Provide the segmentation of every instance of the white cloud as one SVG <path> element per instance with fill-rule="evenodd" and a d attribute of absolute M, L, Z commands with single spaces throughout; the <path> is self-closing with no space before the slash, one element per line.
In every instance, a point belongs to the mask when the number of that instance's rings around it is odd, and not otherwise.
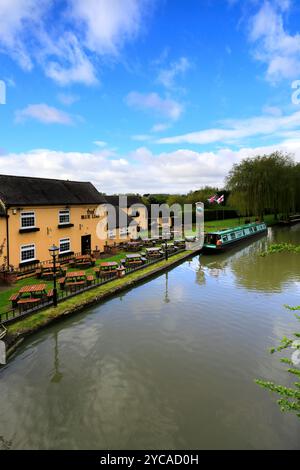
<path fill-rule="evenodd" d="M 93 142 L 96 146 L 103 148 L 107 146 L 107 143 L 105 141 L 97 140 Z"/>
<path fill-rule="evenodd" d="M 137 134 L 139 135 L 134 135 L 130 138 L 135 141 L 141 141 L 139 142 L 146 141 L 147 141 L 151 139 L 151 136 L 147 134 Z"/>
<path fill-rule="evenodd" d="M 57 3 L 53 0 L 0 0 L 0 51 L 8 54 L 26 70 L 31 70 L 37 62 L 42 66 L 46 75 L 61 85 L 65 85 L 73 83 L 83 83 L 89 85 L 97 83 L 95 64 L 97 60 L 96 56 L 111 55 L 117 56 L 125 42 L 134 39 L 141 30 L 144 19 L 150 8 L 150 0 L 66 0 L 62 3 L 61 8 L 54 11 Z M 55 12 L 55 23 L 52 17 Z"/>
<path fill-rule="evenodd" d="M 298 76 L 300 72 L 300 33 L 290 34 L 284 26 L 284 15 L 290 8 L 291 2 L 287 0 L 277 0 L 272 2 L 264 0 L 257 14 L 251 19 L 250 23 L 249 40 L 255 45 L 254 56 L 257 60 L 267 65 L 267 71 L 266 76 L 269 81 L 274 82 L 284 79 L 291 79 Z"/>
<path fill-rule="evenodd" d="M 151 130 L 151 132 L 162 132 L 170 128 L 170 124 L 164 123 L 159 123 L 155 125 L 154 125 Z"/>
<path fill-rule="evenodd" d="M 197 152 L 185 149 L 180 149 L 173 152 L 153 153 L 147 148 L 141 147 L 128 156 L 118 155 L 108 159 L 104 151 L 96 153 L 64 152 L 42 149 L 24 153 L 0 155 L 0 161 L 1 171 L 6 174 L 12 174 L 80 180 L 93 182 L 100 191 L 104 191 L 110 194 L 124 192 L 161 192 L 162 188 L 167 192 L 176 193 L 186 192 L 192 189 L 196 189 L 207 184 L 221 186 L 232 165 L 241 161 L 247 157 L 270 153 L 275 150 L 281 150 L 287 152 L 295 152 L 296 160 L 300 162 L 300 138 L 291 140 L 287 139 L 279 145 L 273 146 L 250 148 L 244 148 L 238 151 L 234 151 L 229 148 L 223 149 L 216 152 Z"/>
<path fill-rule="evenodd" d="M 162 98 L 156 93 L 152 93 L 146 94 L 135 92 L 131 92 L 126 98 L 125 100 L 128 106 L 141 110 L 151 111 L 158 115 L 163 116 L 174 121 L 178 119 L 181 115 L 183 111 L 183 106 L 178 102 L 174 100 L 167 98 Z"/>
<path fill-rule="evenodd" d="M 271 106 L 267 105 L 263 107 L 263 113 L 265 114 L 269 114 L 275 116 L 281 116 L 282 114 L 282 110 L 279 108 L 275 106 Z"/>
<path fill-rule="evenodd" d="M 78 40 L 74 34 L 70 33 L 65 33 L 59 40 L 56 45 L 55 51 L 56 53 L 56 60 L 46 60 L 45 69 L 45 74 L 62 86 L 74 83 L 83 83 L 87 85 L 92 85 L 97 83 L 96 73 L 93 65 L 82 48 Z M 49 56 L 52 51 L 51 49 L 48 52 Z"/>
<path fill-rule="evenodd" d="M 90 49 L 100 54 L 117 54 L 119 49 L 125 41 L 134 38 L 140 30 L 142 21 L 142 14 L 148 6 L 150 0 L 70 0 L 71 14 L 75 20 L 81 23 L 83 33 L 86 46 Z"/>
<path fill-rule="evenodd" d="M 58 97 L 59 101 L 66 106 L 70 106 L 76 102 L 80 100 L 79 96 L 73 94 L 63 93 L 59 93 L 57 97 Z"/>
<path fill-rule="evenodd" d="M 45 124 L 57 124 L 70 125 L 74 123 L 73 117 L 70 115 L 54 107 L 51 107 L 46 104 L 31 104 L 25 108 L 16 112 L 16 122 L 23 122 L 29 119 L 36 120 Z"/>
<path fill-rule="evenodd" d="M 1 0 L 0 5 L 0 43 L 3 49 L 8 51 L 12 57 L 16 60 L 23 69 L 30 70 L 33 66 L 31 57 L 24 44 L 24 33 L 29 24 L 30 24 L 34 31 L 37 26 L 38 21 L 41 20 L 46 8 L 46 4 L 45 0 L 38 1 L 36 0 Z"/>
<path fill-rule="evenodd" d="M 167 88 L 171 88 L 171 89 L 175 87 L 175 81 L 178 76 L 180 76 L 184 75 L 187 70 L 191 67 L 191 65 L 189 61 L 186 57 L 181 57 L 179 60 L 172 63 L 169 68 L 164 69 L 159 72 L 158 78 L 158 82 L 162 84 Z"/>
<path fill-rule="evenodd" d="M 158 140 L 157 143 L 164 144 L 198 144 L 202 145 L 220 142 L 221 143 L 240 143 L 243 139 L 252 137 L 265 136 L 269 137 L 273 135 L 276 137 L 280 136 L 280 133 L 287 130 L 292 130 L 300 127 L 300 111 L 286 116 L 277 115 L 260 116 L 242 120 L 227 120 L 222 122 L 220 127 L 212 128 L 177 136 L 163 138 Z"/>

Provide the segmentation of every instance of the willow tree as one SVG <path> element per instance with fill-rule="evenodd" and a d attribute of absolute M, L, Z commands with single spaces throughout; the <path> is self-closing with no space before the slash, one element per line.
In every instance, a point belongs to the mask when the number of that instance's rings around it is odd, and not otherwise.
<path fill-rule="evenodd" d="M 266 211 L 272 211 L 276 218 L 279 213 L 288 214 L 295 210 L 296 193 L 297 189 L 295 183 L 295 165 L 291 156 L 280 152 L 276 152 L 269 155 L 258 156 L 254 158 L 248 158 L 233 167 L 227 179 L 227 189 L 231 192 L 230 203 L 239 209 L 240 212 L 246 215 L 259 215 L 262 219 Z"/>

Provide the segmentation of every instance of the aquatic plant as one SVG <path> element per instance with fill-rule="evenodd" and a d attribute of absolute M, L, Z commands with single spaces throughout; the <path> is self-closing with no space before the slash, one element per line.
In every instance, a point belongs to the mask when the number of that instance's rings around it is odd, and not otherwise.
<path fill-rule="evenodd" d="M 285 252 L 300 254 L 300 245 L 296 245 L 288 243 L 281 243 L 277 244 L 272 244 L 267 248 L 268 249 L 259 255 L 263 257 L 270 254 Z"/>
<path fill-rule="evenodd" d="M 282 397 L 277 401 L 280 407 L 282 412 L 295 412 L 300 419 L 300 368 L 297 366 L 300 366 L 300 333 L 294 333 L 294 339 L 283 337 L 278 347 L 270 350 L 271 354 L 289 349 L 294 350 L 290 358 L 281 358 L 281 362 L 290 366 L 287 370 L 288 373 L 297 378 L 291 388 L 275 384 L 272 382 L 265 381 L 258 379 L 254 381 L 262 387 Z M 296 307 L 284 306 L 291 311 L 300 311 L 300 306 Z M 300 316 L 296 314 L 296 318 L 300 321 Z"/>

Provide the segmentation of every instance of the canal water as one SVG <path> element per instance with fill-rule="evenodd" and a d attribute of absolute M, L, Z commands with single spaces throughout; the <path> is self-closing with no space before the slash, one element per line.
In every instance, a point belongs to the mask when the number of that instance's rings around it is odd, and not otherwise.
<path fill-rule="evenodd" d="M 152 280 L 115 298 L 55 325 L 29 338 L 5 367 L 0 370 L 0 448 L 23 449 L 214 449 L 300 449 L 300 421 L 295 415 L 280 413 L 274 396 L 254 384 L 254 378 L 263 378 L 286 385 L 293 383 L 276 355 L 270 355 L 267 349 L 278 343 L 282 336 L 292 334 L 300 326 L 292 314 L 284 308 L 284 304 L 300 305 L 300 255 L 274 254 L 263 258 L 258 255 L 271 241 L 300 243 L 300 225 L 289 228 L 270 229 L 268 236 L 218 256 L 199 256 Z"/>

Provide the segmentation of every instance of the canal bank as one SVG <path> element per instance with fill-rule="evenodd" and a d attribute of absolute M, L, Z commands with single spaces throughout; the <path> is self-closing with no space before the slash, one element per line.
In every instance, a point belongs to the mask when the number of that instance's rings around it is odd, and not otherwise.
<path fill-rule="evenodd" d="M 0 372 L 0 435 L 6 448 L 15 449 L 174 449 L 299 449 L 300 423 L 296 416 L 281 413 L 274 396 L 267 393 L 253 381 L 258 378 L 289 387 L 290 382 L 285 365 L 278 362 L 278 355 L 269 355 L 269 349 L 278 344 L 283 336 L 290 337 L 298 328 L 298 321 L 283 306 L 300 304 L 300 283 L 299 258 L 292 253 L 277 253 L 262 257 L 269 244 L 289 242 L 298 245 L 300 241 L 300 226 L 269 229 L 268 236 L 214 257 L 210 256 L 196 256 L 163 273 L 80 312 L 48 326 L 27 337 Z"/>
<path fill-rule="evenodd" d="M 26 337 L 39 330 L 46 327 L 52 323 L 82 311 L 105 300 L 146 281 L 172 268 L 196 255 L 198 252 L 187 251 L 186 252 L 175 255 L 168 259 L 159 262 L 132 273 L 123 278 L 112 281 L 99 287 L 75 296 L 61 303 L 55 308 L 53 307 L 45 309 L 37 313 L 21 319 L 12 324 L 7 327 L 7 334 L 4 340 L 6 346 L 7 358 L 11 356 Z"/>

